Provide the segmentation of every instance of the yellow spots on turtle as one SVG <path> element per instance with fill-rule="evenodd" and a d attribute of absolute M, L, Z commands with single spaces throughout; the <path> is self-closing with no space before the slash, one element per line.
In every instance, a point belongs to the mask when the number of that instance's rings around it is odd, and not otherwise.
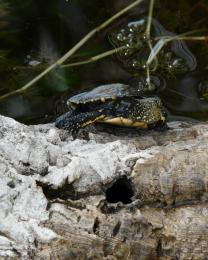
<path fill-rule="evenodd" d="M 153 109 L 150 114 L 150 118 L 153 120 L 159 120 L 161 117 L 161 111 L 157 109 Z"/>
<path fill-rule="evenodd" d="M 83 123 L 82 126 L 83 127 L 87 126 L 88 125 L 92 124 L 97 121 L 104 119 L 105 116 L 103 115 L 101 115 L 92 120 L 89 120 Z"/>
<path fill-rule="evenodd" d="M 104 97 L 101 97 L 100 101 L 101 99 L 101 102 L 105 103 L 104 102 L 106 101 Z"/>
<path fill-rule="evenodd" d="M 116 97 L 114 96 L 112 96 L 112 100 L 116 100 Z"/>

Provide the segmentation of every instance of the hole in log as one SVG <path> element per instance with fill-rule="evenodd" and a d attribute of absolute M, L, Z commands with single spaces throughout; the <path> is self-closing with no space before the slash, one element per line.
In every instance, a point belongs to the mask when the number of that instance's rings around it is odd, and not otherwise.
<path fill-rule="evenodd" d="M 96 216 L 95 222 L 94 220 L 93 231 L 94 234 L 98 234 L 99 232 L 99 228 L 100 222 L 98 218 Z"/>
<path fill-rule="evenodd" d="M 132 202 L 131 197 L 135 196 L 134 195 L 133 189 L 130 180 L 128 180 L 126 176 L 123 177 L 119 178 L 110 188 L 106 190 L 106 198 L 107 202 L 112 203 L 123 202 L 121 203 L 128 204 Z"/>
<path fill-rule="evenodd" d="M 56 189 L 52 187 L 51 186 L 37 181 L 38 182 L 36 182 L 38 186 L 41 186 L 44 194 L 48 200 L 53 200 L 58 198 L 64 200 L 70 199 L 73 200 L 77 200 L 78 198 L 74 188 L 72 184 L 65 183 L 62 187 Z"/>
<path fill-rule="evenodd" d="M 119 220 L 113 229 L 113 235 L 112 233 L 113 237 L 114 237 L 118 234 L 121 226 L 121 222 Z"/>
<path fill-rule="evenodd" d="M 8 182 L 7 185 L 8 186 L 13 189 L 14 187 L 15 189 L 15 185 L 14 180 L 13 182 L 12 180 Z"/>
<path fill-rule="evenodd" d="M 162 251 L 162 244 L 160 239 L 158 242 L 158 244 L 156 249 L 157 257 L 159 257 L 163 256 Z"/>

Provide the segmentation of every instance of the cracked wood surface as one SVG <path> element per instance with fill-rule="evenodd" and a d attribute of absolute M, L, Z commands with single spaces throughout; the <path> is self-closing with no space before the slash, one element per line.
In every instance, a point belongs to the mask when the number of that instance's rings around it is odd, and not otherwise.
<path fill-rule="evenodd" d="M 208 125 L 182 122 L 170 122 L 170 130 L 165 132 L 143 131 L 138 133 L 129 131 L 118 135 L 89 128 L 89 136 L 84 133 L 74 141 L 66 131 L 54 129 L 53 124 L 30 126 L 26 126 L 6 117 L 0 116 L 0 250 L 0 259 L 152 259 L 207 259 L 208 251 L 208 209 L 207 205 L 208 195 L 207 191 L 208 187 Z M 106 202 L 106 194 L 109 188 L 124 176 L 126 182 L 134 195 L 129 203 L 125 204 L 121 202 L 113 203 Z"/>

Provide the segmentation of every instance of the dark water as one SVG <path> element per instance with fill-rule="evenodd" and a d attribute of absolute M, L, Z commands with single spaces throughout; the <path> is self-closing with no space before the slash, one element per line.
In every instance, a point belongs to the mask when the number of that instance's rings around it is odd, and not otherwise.
<path fill-rule="evenodd" d="M 19 88 L 28 82 L 45 68 L 55 61 L 65 53 L 92 29 L 133 1 L 127 0 L 93 0 L 89 1 L 79 0 L 52 0 L 48 1 L 16 0 L 0 0 L 0 95 L 4 94 Z M 120 82 L 127 83 L 132 77 L 131 73 L 125 70 L 116 57 L 112 56 L 94 63 L 72 68 L 60 68 L 50 73 L 23 94 L 10 97 L 0 102 L 0 113 L 26 123 L 40 123 L 53 121 L 57 113 L 63 112 L 63 103 L 67 97 L 84 89 L 92 88 L 100 84 Z M 208 73 L 208 42 L 187 42 L 188 47 L 196 58 L 198 66 L 195 70 L 168 80 L 166 88 L 159 94 L 170 114 L 170 119 L 177 118 L 184 118 L 202 120 L 208 120 L 208 101 L 206 93 L 208 93 Z M 167 30 L 177 34 L 203 28 L 208 28 L 208 1 L 177 0 L 173 1 L 166 0 L 156 1 L 154 16 Z M 83 60 L 102 52 L 112 49 L 107 36 L 115 27 L 128 22 L 138 20 L 147 15 L 148 0 L 139 5 L 90 40 L 75 54 L 71 58 L 68 62 Z M 208 35 L 208 31 L 204 31 L 198 34 Z"/>

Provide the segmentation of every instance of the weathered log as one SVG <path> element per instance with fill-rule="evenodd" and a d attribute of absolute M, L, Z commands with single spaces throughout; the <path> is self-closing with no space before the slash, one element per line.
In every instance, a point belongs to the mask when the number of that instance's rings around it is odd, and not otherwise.
<path fill-rule="evenodd" d="M 55 129 L 53 124 L 30 126 L 25 126 L 12 119 L 0 116 L 0 258 L 5 259 L 139 259 L 207 259 L 208 253 L 208 153 L 208 124 L 194 124 L 183 122 L 173 122 L 169 124 L 170 128 L 167 132 L 146 131 L 136 132 L 120 135 L 103 131 L 90 130 L 89 135 L 83 133 L 74 141 L 67 131 Z"/>

